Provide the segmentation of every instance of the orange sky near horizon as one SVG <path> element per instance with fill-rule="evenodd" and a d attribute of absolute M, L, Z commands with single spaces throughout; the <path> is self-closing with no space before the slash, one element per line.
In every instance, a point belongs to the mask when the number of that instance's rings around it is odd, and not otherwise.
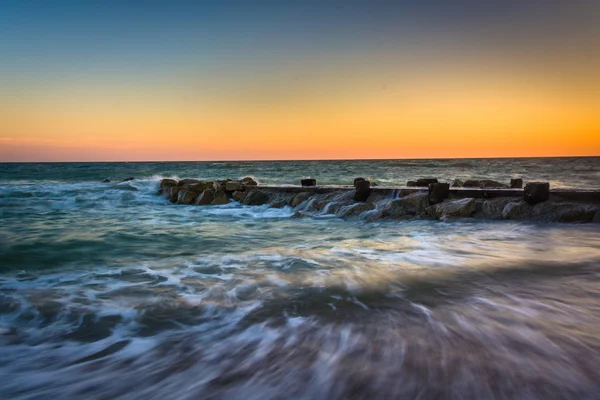
<path fill-rule="evenodd" d="M 0 161 L 93 161 L 301 159 L 430 158 L 556 156 L 600 156 L 600 102 L 597 97 L 570 91 L 560 87 L 540 86 L 519 79 L 505 80 L 494 77 L 455 74 L 426 75 L 408 80 L 387 78 L 380 84 L 354 78 L 350 81 L 287 84 L 262 82 L 260 87 L 214 88 L 209 96 L 201 96 L 196 100 L 183 100 L 178 90 L 149 85 L 142 90 L 124 85 L 97 87 L 72 85 L 67 92 L 55 86 L 17 98 L 0 97 Z"/>

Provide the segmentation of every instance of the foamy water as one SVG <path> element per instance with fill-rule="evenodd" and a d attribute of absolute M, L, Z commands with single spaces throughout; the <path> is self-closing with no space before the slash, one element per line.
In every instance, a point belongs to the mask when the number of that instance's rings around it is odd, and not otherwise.
<path fill-rule="evenodd" d="M 470 398 L 596 398 L 600 390 L 600 233 L 599 225 L 515 223 L 511 222 L 365 221 L 322 214 L 314 218 L 294 218 L 297 209 L 243 206 L 236 203 L 213 207 L 175 206 L 155 194 L 160 176 L 196 177 L 217 175 L 211 168 L 191 173 L 197 166 L 158 165 L 146 176 L 125 172 L 121 177 L 136 176 L 135 182 L 99 183 L 113 165 L 65 165 L 47 172 L 38 165 L 5 167 L 0 183 L 0 398 L 121 398 L 125 399 L 204 398 Z M 258 170 L 247 172 L 273 184 L 276 178 Z M 287 171 L 286 179 L 307 174 Z M 359 168 L 347 161 L 346 171 Z"/>

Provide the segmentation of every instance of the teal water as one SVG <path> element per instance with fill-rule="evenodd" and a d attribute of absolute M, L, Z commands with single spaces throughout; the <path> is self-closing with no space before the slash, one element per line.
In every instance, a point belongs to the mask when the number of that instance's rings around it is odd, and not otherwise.
<path fill-rule="evenodd" d="M 173 205 L 155 194 L 160 177 L 237 178 L 252 174 L 262 183 L 296 183 L 301 176 L 312 176 L 327 184 L 347 184 L 360 175 L 383 184 L 402 184 L 417 177 L 466 178 L 549 180 L 553 187 L 600 188 L 600 158 L 551 159 L 346 161 L 322 162 L 125 163 L 0 164 L 0 398 L 121 398 L 125 399 L 268 398 L 596 398 L 600 388 L 600 230 L 598 225 L 516 223 L 505 221 L 452 222 L 422 221 L 365 221 L 324 216 L 320 218 L 294 218 L 295 209 L 242 206 L 236 203 L 206 207 Z M 135 181 L 117 182 L 131 176 Z"/>

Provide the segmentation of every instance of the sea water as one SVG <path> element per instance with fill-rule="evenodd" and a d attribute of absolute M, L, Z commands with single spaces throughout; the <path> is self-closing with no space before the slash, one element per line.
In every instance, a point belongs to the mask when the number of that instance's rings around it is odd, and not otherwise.
<path fill-rule="evenodd" d="M 435 177 L 442 180 L 482 178 L 507 182 L 512 177 L 550 182 L 552 187 L 600 189 L 600 158 L 552 159 L 420 160 L 265 162 L 80 163 L 0 164 L 0 398 L 245 399 L 287 398 L 314 399 L 357 398 L 589 398 L 598 398 L 600 383 L 600 224 L 558 224 L 505 221 L 450 222 L 428 221 L 366 221 L 329 216 L 294 218 L 295 209 L 240 205 L 208 206 L 174 205 L 156 194 L 160 178 L 240 178 L 249 174 L 265 184 L 293 184 L 308 175 L 325 184 L 349 184 L 359 175 L 382 185 L 402 185 L 409 179 Z"/>

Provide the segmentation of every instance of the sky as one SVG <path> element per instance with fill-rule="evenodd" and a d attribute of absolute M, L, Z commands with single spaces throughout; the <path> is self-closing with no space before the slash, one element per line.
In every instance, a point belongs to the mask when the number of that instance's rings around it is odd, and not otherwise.
<path fill-rule="evenodd" d="M 503 157 L 600 155 L 600 2 L 592 0 L 500 1 L 443 0 L 397 1 L 291 1 L 94 1 L 0 1 L 0 161 L 105 161 L 326 159 Z"/>

